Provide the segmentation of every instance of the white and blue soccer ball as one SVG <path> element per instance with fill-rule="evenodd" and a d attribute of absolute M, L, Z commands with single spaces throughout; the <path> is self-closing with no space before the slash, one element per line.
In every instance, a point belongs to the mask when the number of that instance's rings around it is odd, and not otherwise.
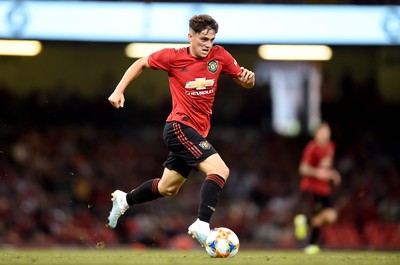
<path fill-rule="evenodd" d="M 238 253 L 240 245 L 238 236 L 230 229 L 225 227 L 219 227 L 211 230 L 206 240 L 205 245 L 205 249 L 209 256 L 216 258 L 232 258 Z"/>

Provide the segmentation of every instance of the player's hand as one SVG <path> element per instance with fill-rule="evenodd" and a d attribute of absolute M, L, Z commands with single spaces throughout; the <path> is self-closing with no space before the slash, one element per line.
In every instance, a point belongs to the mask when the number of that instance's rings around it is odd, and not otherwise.
<path fill-rule="evenodd" d="M 123 108 L 125 100 L 123 93 L 116 91 L 114 91 L 109 97 L 108 99 L 109 101 L 112 105 L 113 106 L 118 109 L 119 107 Z"/>
<path fill-rule="evenodd" d="M 316 172 L 316 177 L 319 179 L 326 181 L 332 181 L 335 186 L 336 186 L 340 185 L 341 181 L 341 177 L 339 172 L 334 169 L 328 168 L 318 168 Z"/>
<path fill-rule="evenodd" d="M 332 170 L 331 175 L 331 179 L 333 183 L 335 186 L 339 186 L 341 183 L 341 177 L 340 173 L 336 170 L 332 169 L 331 172 Z"/>
<path fill-rule="evenodd" d="M 241 82 L 244 87 L 249 88 L 253 87 L 255 83 L 255 76 L 254 72 L 251 71 L 243 67 L 241 67 L 241 72 L 238 76 L 239 81 Z"/>
<path fill-rule="evenodd" d="M 331 169 L 327 168 L 317 168 L 315 172 L 316 179 L 317 178 L 325 181 L 329 181 L 331 178 Z"/>

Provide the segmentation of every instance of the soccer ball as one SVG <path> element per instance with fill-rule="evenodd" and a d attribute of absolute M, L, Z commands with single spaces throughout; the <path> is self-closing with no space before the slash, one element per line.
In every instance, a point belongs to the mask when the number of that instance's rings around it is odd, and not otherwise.
<path fill-rule="evenodd" d="M 221 227 L 212 229 L 207 237 L 205 244 L 205 249 L 209 256 L 216 258 L 231 258 L 235 256 L 238 252 L 240 246 L 239 239 L 235 233 L 231 229 L 224 227 Z"/>

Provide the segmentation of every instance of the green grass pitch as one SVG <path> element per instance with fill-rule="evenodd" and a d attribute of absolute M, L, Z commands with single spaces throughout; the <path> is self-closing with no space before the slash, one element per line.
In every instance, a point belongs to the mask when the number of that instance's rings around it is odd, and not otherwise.
<path fill-rule="evenodd" d="M 315 255 L 306 255 L 300 251 L 252 250 L 240 250 L 236 257 L 227 259 L 210 258 L 204 251 L 198 250 L 193 250 L 189 251 L 183 250 L 134 250 L 124 249 L 120 250 L 102 249 L 83 250 L 73 249 L 20 250 L 8 249 L 0 249 L 0 265 L 7 265 L 20 264 L 41 265 L 45 264 L 54 265 L 61 265 L 65 264 L 78 265 L 98 265 L 105 264 L 122 265 L 126 264 L 133 265 L 145 264 L 150 265 L 172 265 L 187 264 L 191 265 L 220 264 L 228 264 L 259 265 L 263 264 L 280 265 L 349 265 L 400 265 L 400 252 L 366 251 L 324 251 Z"/>

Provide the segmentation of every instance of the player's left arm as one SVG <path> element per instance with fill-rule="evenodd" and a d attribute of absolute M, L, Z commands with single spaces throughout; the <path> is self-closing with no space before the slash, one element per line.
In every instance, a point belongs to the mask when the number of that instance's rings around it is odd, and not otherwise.
<path fill-rule="evenodd" d="M 341 182 L 341 175 L 336 169 L 332 168 L 331 171 L 331 176 L 330 178 L 335 186 L 339 186 Z"/>
<path fill-rule="evenodd" d="M 340 172 L 334 168 L 333 162 L 335 158 L 335 146 L 333 142 L 332 143 L 333 151 L 332 151 L 330 159 L 328 159 L 329 163 L 330 171 L 330 179 L 335 186 L 339 186 L 341 183 L 342 178 Z"/>
<path fill-rule="evenodd" d="M 241 73 L 235 78 L 234 79 L 238 84 L 244 88 L 245 88 L 249 89 L 254 87 L 255 83 L 255 73 L 243 67 L 241 67 Z"/>

